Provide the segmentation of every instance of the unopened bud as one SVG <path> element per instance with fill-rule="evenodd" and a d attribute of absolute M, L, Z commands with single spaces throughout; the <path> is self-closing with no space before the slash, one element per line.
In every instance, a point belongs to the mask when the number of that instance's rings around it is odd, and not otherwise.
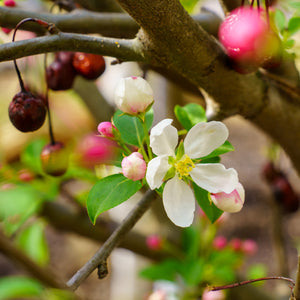
<path fill-rule="evenodd" d="M 123 158 L 122 163 L 121 163 L 123 175 L 128 178 L 134 181 L 140 180 L 144 178 L 146 171 L 146 163 L 143 158 L 141 154 L 137 152 L 133 152 L 132 154 L 127 157 Z"/>

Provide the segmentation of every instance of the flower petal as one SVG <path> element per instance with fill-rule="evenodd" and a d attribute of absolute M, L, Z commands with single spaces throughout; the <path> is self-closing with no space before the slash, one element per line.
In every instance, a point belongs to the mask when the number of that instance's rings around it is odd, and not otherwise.
<path fill-rule="evenodd" d="M 184 143 L 185 152 L 189 157 L 194 158 L 198 158 L 203 157 L 209 154 L 214 150 L 220 146 L 227 140 L 228 136 L 228 130 L 226 126 L 222 122 L 214 121 L 203 123 L 202 122 L 197 124 L 191 128 L 186 137 Z"/>
<path fill-rule="evenodd" d="M 238 176 L 236 170 L 232 168 L 227 169 L 221 164 L 197 164 L 194 169 L 190 173 L 190 174 L 194 182 L 200 187 L 206 190 L 211 193 L 217 193 L 221 192 L 230 193 L 235 189 L 238 184 Z"/>
<path fill-rule="evenodd" d="M 150 133 L 150 145 L 154 154 L 159 155 L 163 155 L 174 156 L 175 154 L 174 150 L 178 142 L 178 134 L 177 129 L 173 126 L 171 124 L 173 120 L 171 119 L 164 119 L 155 126 L 152 129 Z"/>
<path fill-rule="evenodd" d="M 177 175 L 168 181 L 165 186 L 163 193 L 163 204 L 166 212 L 171 221 L 176 225 L 182 227 L 187 227 L 191 225 L 193 221 L 195 208 L 195 200 L 194 195 L 192 190 L 184 181 L 179 179 Z"/>
<path fill-rule="evenodd" d="M 231 193 L 224 193 L 224 192 L 213 194 L 210 196 L 215 205 L 220 209 L 224 211 L 229 213 L 233 213 L 237 212 L 241 210 L 243 206 L 245 197 L 245 192 L 243 187 L 239 182 L 237 186 Z"/>
<path fill-rule="evenodd" d="M 171 166 L 168 163 L 168 156 L 166 155 L 164 156 L 159 156 L 149 161 L 147 168 L 146 176 L 147 184 L 148 182 L 150 188 L 153 190 L 160 187 L 163 182 L 163 179 L 167 172 Z"/>

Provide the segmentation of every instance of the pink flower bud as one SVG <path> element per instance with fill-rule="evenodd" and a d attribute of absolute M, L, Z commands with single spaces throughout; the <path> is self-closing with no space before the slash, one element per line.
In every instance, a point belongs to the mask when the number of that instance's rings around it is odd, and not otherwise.
<path fill-rule="evenodd" d="M 113 130 L 117 128 L 110 122 L 101 122 L 98 126 L 98 131 L 101 135 L 105 137 L 109 137 L 113 138 L 114 136 Z"/>
<path fill-rule="evenodd" d="M 30 171 L 26 169 L 23 169 L 18 172 L 19 179 L 24 182 L 29 182 L 34 179 L 34 174 Z"/>
<path fill-rule="evenodd" d="M 144 178 L 146 171 L 146 163 L 143 158 L 141 154 L 137 152 L 133 152 L 133 153 L 123 159 L 121 164 L 122 168 L 123 175 L 128 178 L 134 181 L 140 180 Z"/>
<path fill-rule="evenodd" d="M 210 291 L 207 289 L 205 289 L 202 295 L 202 300 L 225 300 L 225 295 L 224 291 L 220 290 L 221 291 Z"/>
<path fill-rule="evenodd" d="M 217 250 L 221 250 L 226 247 L 227 243 L 227 239 L 223 236 L 219 236 L 215 238 L 213 242 L 213 247 Z"/>
<path fill-rule="evenodd" d="M 6 34 L 8 34 L 13 30 L 8 28 L 3 27 L 0 29 Z"/>
<path fill-rule="evenodd" d="M 258 247 L 256 242 L 254 240 L 248 239 L 246 240 L 242 243 L 242 251 L 247 255 L 254 255 L 257 251 Z"/>
<path fill-rule="evenodd" d="M 119 109 L 125 113 L 135 115 L 142 112 L 145 112 L 148 107 L 153 103 L 153 92 L 151 87 L 146 80 L 140 77 L 130 77 L 121 79 L 117 86 L 115 90 L 114 99 L 116 104 Z"/>
<path fill-rule="evenodd" d="M 233 239 L 230 241 L 230 245 L 233 250 L 236 251 L 240 251 L 242 248 L 242 241 L 240 239 L 236 238 L 234 239 Z"/>
<path fill-rule="evenodd" d="M 232 213 L 240 211 L 242 208 L 244 203 L 245 193 L 243 186 L 239 183 L 235 190 L 232 192 L 228 194 L 224 192 L 222 192 L 214 194 L 213 193 L 210 195 L 211 199 L 216 206 L 220 209 L 226 212 Z"/>
<path fill-rule="evenodd" d="M 4 2 L 4 6 L 11 7 L 15 7 L 16 6 L 16 2 L 13 0 L 5 0 Z"/>
<path fill-rule="evenodd" d="M 162 238 L 157 235 L 151 235 L 147 237 L 146 242 L 147 245 L 149 249 L 154 250 L 160 250 L 162 247 L 163 242 Z"/>
<path fill-rule="evenodd" d="M 115 160 L 118 155 L 120 150 L 116 142 L 103 137 L 98 136 L 93 134 L 89 134 L 82 138 L 79 142 L 79 144 L 76 150 L 76 154 L 78 155 L 79 163 L 80 163 L 87 167 L 92 167 L 97 164 L 104 164 L 102 163 L 111 164 Z"/>

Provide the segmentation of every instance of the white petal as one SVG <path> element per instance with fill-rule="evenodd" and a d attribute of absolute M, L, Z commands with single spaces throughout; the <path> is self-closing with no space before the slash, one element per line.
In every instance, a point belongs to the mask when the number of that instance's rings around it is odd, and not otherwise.
<path fill-rule="evenodd" d="M 118 108 L 125 112 L 130 114 L 134 114 L 145 111 L 148 106 L 153 102 L 153 92 L 151 87 L 147 81 L 140 77 L 128 77 L 126 78 L 122 78 L 117 85 L 115 89 L 114 98 L 116 104 Z"/>
<path fill-rule="evenodd" d="M 237 212 L 241 210 L 243 206 L 245 197 L 245 192 L 243 187 L 239 182 L 236 188 L 233 192 L 232 192 L 228 194 L 223 192 L 221 193 L 211 194 L 211 198 L 215 205 L 220 209 L 224 211 L 229 213 L 233 213 Z"/>
<path fill-rule="evenodd" d="M 147 167 L 146 176 L 147 183 L 148 183 L 150 188 L 153 190 L 160 187 L 163 182 L 163 179 L 167 172 L 171 166 L 168 163 L 168 156 L 164 155 L 166 156 L 159 156 L 155 158 L 150 161 L 149 162 Z"/>
<path fill-rule="evenodd" d="M 178 134 L 177 129 L 173 126 L 171 124 L 173 120 L 171 119 L 164 119 L 151 129 L 150 136 L 150 145 L 154 154 L 159 155 L 163 155 L 174 156 L 175 154 L 174 150 L 178 142 Z"/>
<path fill-rule="evenodd" d="M 178 178 L 178 176 L 176 176 L 169 180 L 166 184 L 163 193 L 163 202 L 165 210 L 168 216 L 173 223 L 178 226 L 183 227 L 187 227 L 191 225 L 193 221 L 195 208 L 195 200 L 193 192 L 191 188 L 183 181 Z"/>
<path fill-rule="evenodd" d="M 194 169 L 190 173 L 190 174 L 194 182 L 200 187 L 206 190 L 211 193 L 217 193 L 221 192 L 230 193 L 235 189 L 238 184 L 238 175 L 235 169 L 231 168 L 227 169 L 221 164 L 197 164 Z"/>
<path fill-rule="evenodd" d="M 213 121 L 205 123 L 199 123 L 192 127 L 185 138 L 184 143 L 185 152 L 189 157 L 194 158 L 198 158 L 203 157 L 209 154 L 214 150 L 220 146 L 227 140 L 228 136 L 228 130 L 226 126 L 222 122 Z"/>

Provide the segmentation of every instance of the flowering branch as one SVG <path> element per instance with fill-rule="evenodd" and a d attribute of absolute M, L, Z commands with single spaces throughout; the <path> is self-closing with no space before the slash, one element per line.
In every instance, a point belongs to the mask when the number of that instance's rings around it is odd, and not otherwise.
<path fill-rule="evenodd" d="M 111 253 L 114 248 L 120 243 L 122 238 L 131 230 L 136 223 L 149 208 L 151 204 L 156 198 L 156 192 L 148 190 L 140 201 L 134 208 L 127 216 L 120 225 L 111 235 L 108 239 L 89 261 L 69 280 L 67 284 L 72 290 L 76 290 L 83 281 L 99 266 L 105 266 L 106 260 Z"/>

